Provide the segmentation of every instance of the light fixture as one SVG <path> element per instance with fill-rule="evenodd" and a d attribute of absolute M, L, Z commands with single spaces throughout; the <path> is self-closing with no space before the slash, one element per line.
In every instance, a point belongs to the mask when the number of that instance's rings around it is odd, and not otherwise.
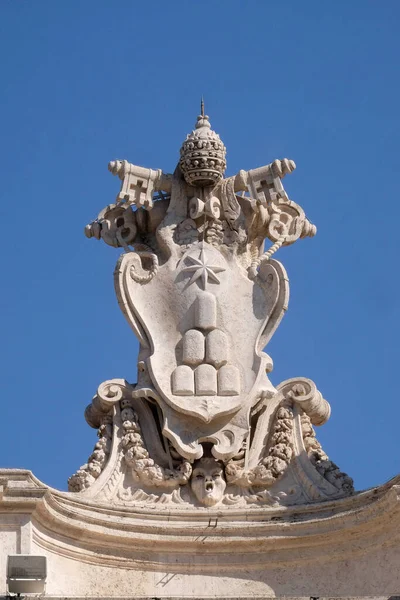
<path fill-rule="evenodd" d="M 36 594 L 44 592 L 47 573 L 47 564 L 45 556 L 29 555 L 23 555 L 9 555 L 7 561 L 7 585 L 9 594 L 28 594 L 32 593 Z"/>

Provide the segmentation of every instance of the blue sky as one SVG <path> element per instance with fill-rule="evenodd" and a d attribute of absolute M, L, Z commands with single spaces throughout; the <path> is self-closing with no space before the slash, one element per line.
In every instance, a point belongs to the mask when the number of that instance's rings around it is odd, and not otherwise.
<path fill-rule="evenodd" d="M 348 2 L 240 0 L 155 2 L 79 0 L 4 0 L 0 3 L 1 161 L 1 332 L 2 434 L 0 444 L 0 466 L 28 468 L 47 484 L 65 490 L 67 477 L 87 460 L 96 438 L 82 414 L 100 382 L 117 376 L 135 382 L 137 343 L 118 307 L 113 288 L 113 268 L 120 252 L 83 236 L 83 228 L 118 193 L 118 182 L 107 170 L 108 161 L 123 157 L 138 165 L 173 171 L 181 143 L 194 124 L 202 93 L 212 125 L 228 147 L 228 174 L 264 165 L 276 158 L 294 158 L 298 169 L 284 181 L 286 189 L 318 227 L 317 237 L 300 241 L 276 254 L 288 270 L 291 286 L 289 310 L 267 350 L 274 360 L 273 384 L 294 376 L 311 377 L 332 405 L 332 418 L 316 432 L 327 454 L 354 478 L 358 490 L 381 483 L 400 472 L 397 417 L 399 356 L 399 176 L 399 1 L 359 0 Z"/>

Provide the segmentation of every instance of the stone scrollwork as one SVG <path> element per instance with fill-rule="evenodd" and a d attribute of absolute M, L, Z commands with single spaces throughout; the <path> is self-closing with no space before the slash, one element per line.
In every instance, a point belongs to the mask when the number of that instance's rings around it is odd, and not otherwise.
<path fill-rule="evenodd" d="M 69 491 L 80 492 L 90 487 L 100 475 L 104 469 L 109 458 L 113 436 L 114 422 L 114 405 L 120 402 L 126 393 L 129 393 L 129 384 L 125 381 L 121 379 L 114 379 L 102 383 L 98 388 L 97 392 L 88 406 L 85 411 L 85 417 L 88 424 L 92 427 L 98 430 L 97 433 L 99 440 L 95 445 L 94 449 L 87 462 L 73 475 L 68 479 L 68 487 Z"/>
<path fill-rule="evenodd" d="M 130 275 L 133 280 L 138 283 L 143 284 L 147 283 L 153 279 L 157 273 L 158 269 L 158 259 L 156 255 L 152 252 L 142 252 L 136 253 L 132 256 L 132 264 L 130 270 Z M 144 268 L 144 262 L 147 258 L 150 262 L 150 267 L 147 269 Z"/>
<path fill-rule="evenodd" d="M 157 394 L 150 388 L 139 388 L 121 380 L 110 380 L 101 385 L 86 412 L 86 418 L 92 427 L 98 427 L 98 441 L 88 461 L 69 480 L 69 491 L 74 492 L 89 492 L 92 485 L 102 474 L 110 457 L 113 435 L 117 422 L 121 423 L 117 447 L 135 488 L 128 494 L 121 489 L 116 496 L 123 502 L 158 503 L 185 506 L 196 505 L 210 508 L 217 505 L 232 506 L 273 506 L 280 503 L 297 502 L 301 495 L 296 484 L 292 483 L 279 492 L 273 492 L 278 481 L 290 475 L 291 461 L 297 456 L 294 441 L 294 405 L 300 410 L 301 428 L 304 445 L 310 461 L 318 473 L 337 489 L 338 495 L 347 495 L 353 493 L 352 480 L 340 470 L 325 454 L 316 438 L 312 423 L 321 425 L 329 415 L 329 406 L 311 380 L 300 378 L 286 381 L 278 386 L 277 404 L 271 416 L 272 425 L 270 431 L 264 431 L 264 449 L 260 458 L 254 466 L 248 467 L 249 444 L 244 444 L 242 451 L 228 461 L 220 460 L 206 454 L 193 462 L 180 456 L 165 437 L 159 440 L 166 450 L 156 460 L 143 435 L 142 426 L 154 437 L 162 426 L 162 422 L 150 408 Z M 269 394 L 261 398 L 259 407 L 254 411 L 256 431 L 263 428 L 263 412 L 269 403 Z M 142 407 L 140 419 L 135 408 Z"/>
<path fill-rule="evenodd" d="M 128 204 L 115 203 L 108 206 L 100 212 L 96 220 L 85 227 L 85 235 L 89 238 L 93 237 L 98 240 L 102 239 L 107 244 L 114 247 L 119 247 L 125 244 L 127 245 L 132 243 L 138 232 L 135 213 L 133 212 Z"/>
<path fill-rule="evenodd" d="M 96 428 L 100 426 L 103 417 L 112 415 L 114 405 L 121 401 L 125 396 L 131 394 L 132 387 L 124 379 L 114 379 L 103 382 L 98 388 L 97 392 L 88 406 L 85 411 L 85 418 L 87 422 L 91 427 Z"/>
<path fill-rule="evenodd" d="M 285 398 L 291 399 L 294 402 L 307 414 L 313 424 L 319 426 L 327 422 L 330 416 L 331 409 L 329 404 L 323 397 L 317 388 L 314 382 L 306 378 L 294 378 L 285 381 L 278 385 L 277 389 L 281 391 Z"/>
<path fill-rule="evenodd" d="M 275 387 L 269 378 L 273 363 L 265 349 L 287 309 L 289 292 L 287 272 L 272 256 L 282 247 L 316 234 L 316 228 L 307 218 L 303 209 L 288 197 L 282 179 L 295 170 L 295 163 L 285 158 L 224 179 L 227 149 L 212 128 L 203 104 L 194 129 L 182 144 L 179 162 L 173 174 L 134 165 L 123 159 L 109 163 L 110 172 L 121 180 L 121 188 L 114 203 L 106 206 L 85 230 L 86 235 L 123 249 L 113 276 L 119 305 L 140 343 L 138 381 L 134 387 L 120 378 L 102 383 L 86 412 L 87 423 L 99 430 L 99 440 L 87 464 L 69 479 L 70 490 L 95 495 L 107 488 L 108 500 L 210 509 L 221 506 L 234 507 L 299 502 L 313 494 L 312 499 L 352 493 L 352 482 L 325 455 L 316 439 L 312 425 L 321 425 L 329 419 L 330 406 L 311 380 L 303 378 L 290 379 Z M 264 243 L 267 239 L 273 244 L 264 253 Z"/>
<path fill-rule="evenodd" d="M 275 243 L 283 237 L 284 238 L 283 245 L 290 245 L 300 238 L 307 237 L 313 237 L 316 233 L 316 227 L 308 221 L 302 208 L 294 202 L 285 198 L 280 198 L 271 202 L 269 209 L 270 218 L 268 223 L 267 230 L 268 238 Z"/>
<path fill-rule="evenodd" d="M 49 599 L 128 599 L 179 600 L 287 598 L 378 598 L 386 599 L 400 590 L 400 475 L 383 485 L 360 492 L 354 491 L 353 480 L 328 457 L 317 438 L 317 427 L 325 426 L 332 410 L 322 391 L 332 389 L 327 370 L 324 385 L 304 377 L 279 380 L 273 366 L 285 353 L 272 357 L 271 342 L 289 306 L 289 278 L 284 265 L 275 258 L 294 251 L 317 232 L 302 207 L 289 197 L 283 186 L 285 177 L 295 174 L 295 162 L 284 158 L 226 175 L 226 147 L 213 130 L 203 104 L 195 125 L 181 146 L 178 164 L 171 174 L 116 159 L 109 164 L 117 192 L 85 230 L 87 236 L 111 246 L 118 257 L 113 276 L 117 303 L 136 338 L 114 344 L 114 366 L 126 379 L 110 379 L 100 384 L 84 414 L 93 431 L 86 462 L 68 480 L 68 491 L 51 489 L 26 469 L 0 469 L 0 560 L 30 558 L 48 562 L 46 589 Z M 3 580 L 4 594 L 28 590 L 23 582 Z M 106 337 L 114 322 L 106 314 L 101 323 Z M 301 354 L 303 339 L 290 338 Z M 288 371 L 281 363 L 277 373 Z"/>

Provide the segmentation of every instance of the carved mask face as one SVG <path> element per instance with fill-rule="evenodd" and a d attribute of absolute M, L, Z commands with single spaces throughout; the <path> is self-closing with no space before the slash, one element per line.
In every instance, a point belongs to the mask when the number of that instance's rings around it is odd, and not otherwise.
<path fill-rule="evenodd" d="M 221 463 L 211 458 L 202 458 L 195 463 L 191 479 L 191 488 L 198 501 L 205 506 L 214 506 L 222 499 L 226 486 L 226 482 L 223 468 Z"/>
<path fill-rule="evenodd" d="M 121 418 L 123 422 L 126 421 L 132 421 L 134 418 L 134 414 L 132 409 L 128 407 L 126 408 L 124 408 L 121 412 Z"/>

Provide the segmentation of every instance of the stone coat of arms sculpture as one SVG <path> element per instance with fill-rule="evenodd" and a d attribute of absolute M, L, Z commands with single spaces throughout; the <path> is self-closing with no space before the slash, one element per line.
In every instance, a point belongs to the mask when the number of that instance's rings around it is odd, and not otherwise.
<path fill-rule="evenodd" d="M 267 347 L 287 308 L 289 284 L 284 267 L 275 259 L 280 248 L 317 232 L 300 206 L 288 198 L 281 181 L 296 168 L 292 161 L 284 159 L 225 179 L 225 146 L 212 130 L 203 106 L 194 131 L 184 140 L 178 165 L 173 175 L 116 160 L 108 167 L 122 182 L 116 202 L 105 207 L 86 229 L 86 234 L 122 250 L 115 271 L 115 287 L 119 304 L 139 343 L 137 382 L 115 379 L 102 382 L 85 413 L 88 424 L 97 430 L 98 440 L 87 462 L 69 480 L 69 491 L 53 490 L 24 469 L 0 469 L 0 566 L 14 553 L 47 559 L 46 595 L 50 598 L 165 598 L 220 599 L 235 598 L 395 598 L 400 588 L 400 476 L 369 490 L 354 493 L 352 480 L 327 457 L 316 438 L 314 428 L 325 423 L 331 414 L 329 405 L 310 378 L 293 378 L 274 386 L 269 379 L 273 364 Z M 1 590 L 7 596 L 5 576 Z"/>
<path fill-rule="evenodd" d="M 309 378 L 291 379 L 274 387 L 268 377 L 273 364 L 265 349 L 288 307 L 289 283 L 283 265 L 272 257 L 280 248 L 317 232 L 300 206 L 288 198 L 281 180 L 295 169 L 294 161 L 285 159 L 224 179 L 226 149 L 211 127 L 203 106 L 195 128 L 182 145 L 179 163 L 173 175 L 133 165 L 125 160 L 111 162 L 108 169 L 123 182 L 116 202 L 103 209 L 96 220 L 86 227 L 86 235 L 123 249 L 115 271 L 115 286 L 119 305 L 140 343 L 137 384 L 118 379 L 102 383 L 86 412 L 87 423 L 98 429 L 99 440 L 89 460 L 69 480 L 70 491 L 115 504 L 162 504 L 186 507 L 289 505 L 353 494 L 352 481 L 324 453 L 315 436 L 313 425 L 321 425 L 329 418 L 330 406 Z M 264 240 L 272 242 L 264 253 Z"/>

